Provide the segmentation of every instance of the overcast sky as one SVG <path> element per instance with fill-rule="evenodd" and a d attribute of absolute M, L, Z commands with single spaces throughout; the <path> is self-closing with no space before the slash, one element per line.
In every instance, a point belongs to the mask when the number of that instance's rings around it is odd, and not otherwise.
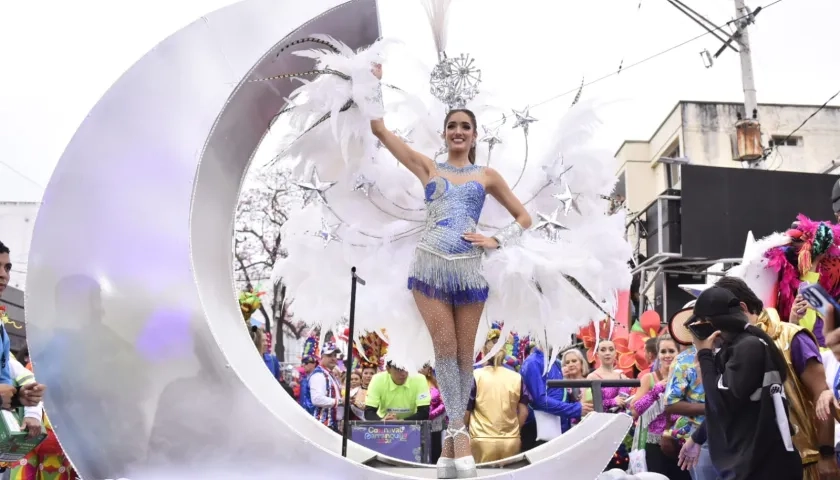
<path fill-rule="evenodd" d="M 140 57 L 162 39 L 206 13 L 234 2 L 227 0 L 144 0 L 138 3 L 118 0 L 0 2 L 0 52 L 3 63 L 0 93 L 0 201 L 38 201 L 58 159 L 82 119 L 111 84 Z M 704 31 L 664 0 L 637 0 L 541 1 L 537 0 L 454 0 L 449 47 L 451 54 L 467 52 L 475 58 L 485 77 L 516 108 L 538 103 L 576 87 L 583 76 L 591 81 L 616 70 L 623 59 L 625 66 L 676 45 Z M 840 17 L 840 3 L 836 0 L 783 0 L 759 14 L 751 35 L 759 103 L 821 104 L 840 88 L 840 65 L 836 51 L 836 19 Z M 678 100 L 742 101 L 738 54 L 729 50 L 706 70 L 699 54 L 702 50 L 717 51 L 720 41 L 708 36 L 588 87 L 585 96 L 622 100 L 605 113 L 605 141 L 612 150 L 624 139 L 647 139 Z M 422 8 L 416 0 L 380 0 L 384 35 L 402 39 L 418 53 L 433 59 L 434 51 Z M 720 25 L 734 17 L 734 0 L 682 0 Z M 541 109 L 567 108 L 573 94 L 532 109 L 532 115 L 539 118 Z M 753 9 L 774 0 L 748 0 Z"/>

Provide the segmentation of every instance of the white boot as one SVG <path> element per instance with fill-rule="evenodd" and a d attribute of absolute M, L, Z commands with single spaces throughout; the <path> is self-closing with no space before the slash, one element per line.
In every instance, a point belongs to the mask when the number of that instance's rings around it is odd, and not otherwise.
<path fill-rule="evenodd" d="M 437 479 L 454 479 L 458 478 L 458 475 L 455 464 L 455 460 L 451 458 L 446 458 L 441 456 L 437 462 L 436 466 L 437 470 Z"/>
<path fill-rule="evenodd" d="M 475 478 L 478 476 L 474 458 L 471 454 L 467 456 L 456 458 L 453 461 L 456 474 L 456 478 Z M 463 435 L 470 439 L 466 426 L 463 426 L 457 430 L 451 428 L 446 430 L 446 438 L 452 438 L 453 442 L 453 450 L 454 448 L 455 438 L 459 435 Z"/>

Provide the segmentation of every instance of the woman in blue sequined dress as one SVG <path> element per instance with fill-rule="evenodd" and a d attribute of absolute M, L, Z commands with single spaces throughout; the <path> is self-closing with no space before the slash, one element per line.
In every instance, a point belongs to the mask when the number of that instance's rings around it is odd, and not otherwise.
<path fill-rule="evenodd" d="M 475 165 L 476 117 L 470 110 L 453 108 L 445 117 L 443 135 L 448 151 L 447 162 L 438 163 L 411 148 L 398 136 L 387 129 L 382 118 L 371 122 L 372 132 L 389 151 L 423 183 L 425 192 L 426 222 L 408 277 L 408 288 L 413 291 L 416 304 L 434 342 L 436 374 L 450 422 L 438 467 L 438 478 L 469 478 L 476 474 L 467 431 L 463 422 L 468 397 L 472 387 L 475 337 L 488 293 L 487 283 L 481 274 L 481 260 L 485 249 L 497 249 L 514 240 L 531 225 L 531 217 L 498 172 L 490 168 Z M 511 213 L 515 221 L 492 236 L 487 237 L 476 232 L 486 194 L 490 194 Z M 381 66 L 375 66 L 374 73 L 381 79 Z"/>

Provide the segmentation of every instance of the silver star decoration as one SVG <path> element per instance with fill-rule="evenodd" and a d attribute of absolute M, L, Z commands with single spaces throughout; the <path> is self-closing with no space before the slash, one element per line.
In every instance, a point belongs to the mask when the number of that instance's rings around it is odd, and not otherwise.
<path fill-rule="evenodd" d="M 552 197 L 561 202 L 565 217 L 568 216 L 569 212 L 573 207 L 575 196 L 571 192 L 567 183 L 564 183 L 564 189 L 561 193 L 557 194 L 553 194 Z"/>
<path fill-rule="evenodd" d="M 409 144 L 414 142 L 409 137 L 413 131 L 412 129 L 406 130 L 408 131 L 403 132 L 402 129 L 396 129 L 391 133 L 393 133 L 405 143 Z"/>
<path fill-rule="evenodd" d="M 557 208 L 549 215 L 539 212 L 537 213 L 539 221 L 533 228 L 536 231 L 544 231 L 550 240 L 556 241 L 558 233 L 563 230 L 568 230 L 568 228 L 560 222 L 558 218 L 560 214 L 560 208 Z"/>
<path fill-rule="evenodd" d="M 541 167 L 547 178 L 550 185 L 555 184 L 562 179 L 564 174 L 571 170 L 572 166 L 565 167 L 564 162 L 564 158 L 562 154 L 561 154 L 558 161 L 553 164 L 549 165 L 544 165 Z M 558 171 L 556 170 L 561 169 L 559 174 L 555 175 L 551 172 Z"/>
<path fill-rule="evenodd" d="M 529 106 L 521 111 L 513 110 L 514 115 L 516 116 L 516 120 L 512 128 L 522 127 L 527 135 L 529 129 L 529 125 L 534 122 L 539 120 L 533 117 L 529 113 L 530 108 Z"/>
<path fill-rule="evenodd" d="M 410 139 L 409 136 L 414 130 L 410 129 L 404 132 L 400 129 L 396 129 L 391 132 L 394 134 L 404 142 L 404 143 L 409 144 L 413 143 L 413 140 Z M 377 139 L 376 146 L 377 149 L 384 147 L 381 141 Z"/>
<path fill-rule="evenodd" d="M 323 203 L 327 203 L 325 196 L 326 191 L 327 191 L 338 182 L 322 182 L 316 168 L 313 168 L 313 172 L 309 182 L 293 182 L 296 186 L 304 191 L 304 207 L 308 206 L 314 198 L 319 198 Z"/>
<path fill-rule="evenodd" d="M 326 220 L 322 218 L 321 221 L 321 229 L 315 233 L 315 236 L 319 237 L 323 240 L 325 249 L 332 241 L 341 242 L 341 240 L 336 233 L 337 230 L 340 226 L 340 224 L 328 225 Z"/>
<path fill-rule="evenodd" d="M 356 179 L 353 189 L 355 191 L 362 191 L 365 197 L 369 197 L 370 189 L 376 184 L 369 180 L 363 175 L 359 175 Z"/>
<path fill-rule="evenodd" d="M 489 149 L 492 150 L 495 145 L 503 143 L 499 135 L 499 127 L 492 129 L 485 126 L 482 126 L 484 134 L 480 140 L 480 142 L 489 144 Z"/>
<path fill-rule="evenodd" d="M 440 148 L 435 154 L 434 158 L 436 159 L 439 156 L 444 154 L 448 152 L 448 147 L 446 143 L 445 139 L 443 139 L 443 144 Z M 438 133 L 439 137 L 443 138 L 444 134 L 443 130 L 438 130 Z"/>

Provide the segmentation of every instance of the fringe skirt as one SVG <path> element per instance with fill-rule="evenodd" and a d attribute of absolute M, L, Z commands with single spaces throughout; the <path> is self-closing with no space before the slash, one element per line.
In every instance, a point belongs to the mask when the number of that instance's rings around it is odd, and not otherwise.
<path fill-rule="evenodd" d="M 408 289 L 417 291 L 430 298 L 437 299 L 454 306 L 485 302 L 488 297 L 489 290 L 487 282 L 481 274 L 482 255 L 443 256 L 418 246 L 410 270 L 408 281 Z"/>

